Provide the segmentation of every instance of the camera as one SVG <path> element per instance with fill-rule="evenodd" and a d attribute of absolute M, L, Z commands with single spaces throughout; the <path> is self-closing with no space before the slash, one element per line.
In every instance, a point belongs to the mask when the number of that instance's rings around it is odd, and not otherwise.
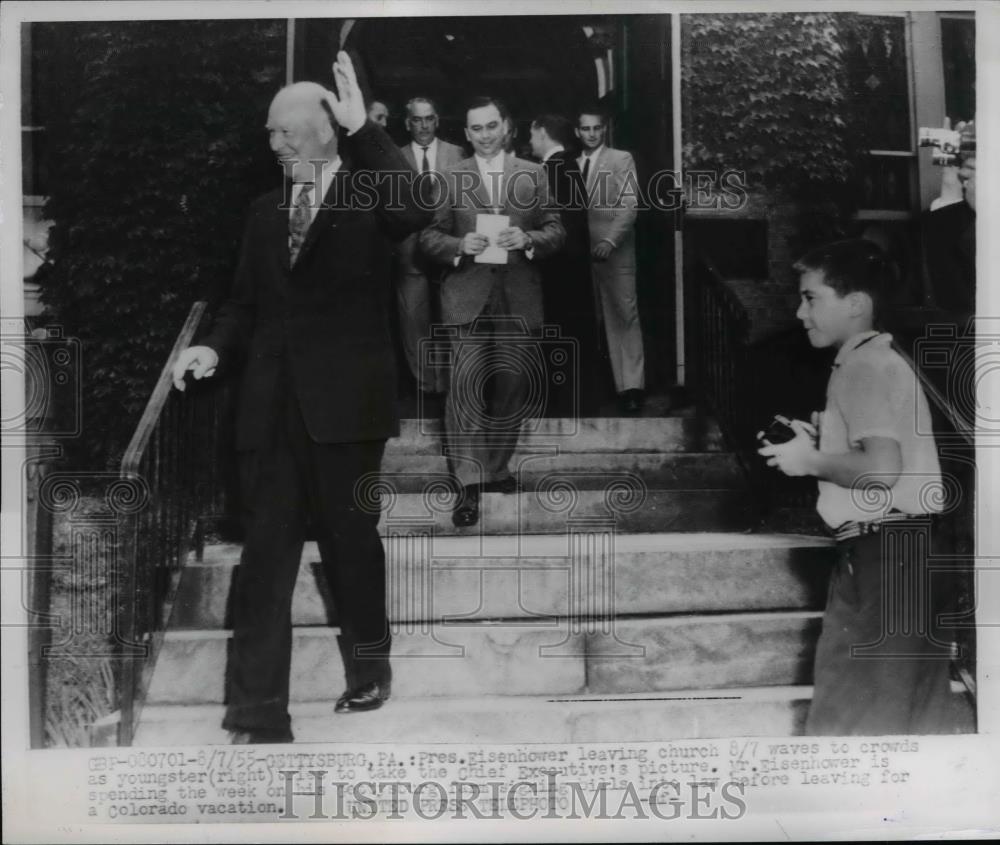
<path fill-rule="evenodd" d="M 975 153 L 976 149 L 976 143 L 974 138 L 970 137 L 963 138 L 962 132 L 958 130 L 930 127 L 919 127 L 918 143 L 920 147 L 933 147 L 932 163 L 939 166 L 959 166 L 963 156 Z"/>
<path fill-rule="evenodd" d="M 61 327 L 50 327 L 36 329 L 30 333 L 3 334 L 0 338 L 4 371 L 21 372 L 24 380 L 24 406 L 2 420 L 3 434 L 44 434 L 49 437 L 77 437 L 81 431 L 81 344 L 78 338 L 64 338 Z"/>
<path fill-rule="evenodd" d="M 765 431 L 758 434 L 758 440 L 774 445 L 779 445 L 794 439 L 797 435 L 796 431 L 791 427 L 789 419 L 781 415 L 775 415 Z"/>
<path fill-rule="evenodd" d="M 537 432 L 550 410 L 550 400 L 555 389 L 570 392 L 573 412 L 565 425 L 559 428 L 559 435 L 575 435 L 579 404 L 578 398 L 579 358 L 576 338 L 564 337 L 559 325 L 545 324 L 534 334 L 521 316 L 480 316 L 467 330 L 453 325 L 432 325 L 431 336 L 420 341 L 419 353 L 422 366 L 448 370 L 457 430 L 448 432 L 450 439 L 494 433 L 505 438 L 513 431 Z M 510 378 L 513 374 L 525 379 L 524 398 L 518 407 L 509 409 L 504 417 L 491 417 L 488 404 L 489 386 L 498 378 Z"/>

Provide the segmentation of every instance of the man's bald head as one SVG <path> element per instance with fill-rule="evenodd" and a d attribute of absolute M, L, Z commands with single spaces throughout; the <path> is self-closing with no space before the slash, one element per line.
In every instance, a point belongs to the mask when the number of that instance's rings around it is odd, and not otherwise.
<path fill-rule="evenodd" d="M 314 171 L 310 162 L 321 161 L 331 161 L 337 156 L 337 136 L 335 122 L 325 102 L 326 89 L 314 82 L 298 82 L 287 86 L 279 91 L 272 101 L 268 114 L 267 126 L 272 150 L 286 170 L 291 169 L 290 177 L 295 181 L 312 181 Z"/>
<path fill-rule="evenodd" d="M 295 82 L 281 89 L 272 100 L 269 115 L 277 112 L 283 114 L 295 113 L 301 115 L 304 120 L 312 124 L 318 132 L 328 135 L 334 135 L 336 123 L 331 112 L 325 104 L 326 88 L 314 82 Z"/>

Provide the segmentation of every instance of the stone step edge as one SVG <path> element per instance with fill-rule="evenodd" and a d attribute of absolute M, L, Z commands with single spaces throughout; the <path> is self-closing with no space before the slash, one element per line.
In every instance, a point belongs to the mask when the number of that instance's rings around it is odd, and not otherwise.
<path fill-rule="evenodd" d="M 656 416 L 615 416 L 551 417 L 527 417 L 521 422 L 522 427 L 538 425 L 545 427 L 572 420 L 579 424 L 585 424 L 592 427 L 597 425 L 611 423 L 624 427 L 648 426 L 660 421 L 697 420 L 707 426 L 718 426 L 715 417 L 708 412 L 686 411 L 673 414 L 669 413 Z M 399 422 L 401 430 L 418 427 L 422 425 L 440 432 L 443 428 L 442 418 L 400 417 Z"/>
<path fill-rule="evenodd" d="M 663 615 L 637 614 L 629 615 L 616 615 L 615 620 L 623 622 L 645 622 L 677 627 L 701 623 L 747 623 L 758 621 L 779 619 L 804 621 L 821 618 L 824 610 L 785 610 L 777 611 L 734 613 L 730 612 Z M 227 639 L 232 636 L 232 629 L 174 629 L 164 632 L 164 643 L 187 641 Z M 444 623 L 444 627 L 454 630 L 476 628 L 500 628 L 507 627 L 522 629 L 532 626 L 525 625 L 523 619 L 488 619 Z M 295 625 L 293 629 L 293 637 L 334 638 L 340 633 L 339 627 L 324 625 Z M 537 621 L 566 621 L 567 617 L 538 617 Z M 403 655 L 398 659 L 408 659 Z M 443 623 L 430 623 L 437 626 Z"/>
<path fill-rule="evenodd" d="M 770 549 L 774 550 L 828 548 L 834 547 L 834 539 L 820 535 L 771 533 L 753 534 L 738 532 L 651 532 L 615 535 L 615 554 L 700 553 Z M 200 567 L 228 566 L 236 564 L 242 545 L 237 543 L 216 543 L 206 545 L 204 558 L 199 561 L 192 553 L 185 566 Z M 476 540 L 475 535 L 447 535 L 434 535 L 435 557 L 443 559 L 453 557 L 457 561 L 469 560 L 473 555 L 460 552 L 453 547 L 466 548 Z M 522 535 L 512 534 L 481 535 L 478 559 L 499 558 L 513 561 L 520 557 L 490 551 L 490 547 L 503 552 L 504 546 L 517 542 Z M 530 535 L 533 550 L 522 557 L 529 558 L 547 557 L 540 548 L 550 544 L 555 552 L 565 548 L 570 535 L 565 534 Z M 304 546 L 303 557 L 320 555 L 315 541 L 309 541 Z M 568 556 L 552 553 L 552 560 L 562 560 Z M 710 538 L 715 542 L 706 542 Z"/>
<path fill-rule="evenodd" d="M 813 685 L 785 685 L 781 686 L 740 687 L 703 690 L 697 689 L 674 691 L 658 694 L 649 692 L 616 694 L 528 695 L 460 697 L 449 698 L 429 697 L 393 698 L 385 707 L 397 710 L 426 708 L 436 715 L 450 710 L 460 710 L 464 712 L 493 712 L 497 710 L 527 712 L 546 706 L 599 705 L 603 708 L 615 709 L 724 702 L 747 704 L 810 700 L 813 694 Z M 142 709 L 141 722 L 171 721 L 183 711 L 187 718 L 209 717 L 224 712 L 223 704 L 147 704 Z M 334 698 L 329 701 L 291 702 L 289 709 L 293 718 L 307 718 L 312 715 L 328 717 Z"/>

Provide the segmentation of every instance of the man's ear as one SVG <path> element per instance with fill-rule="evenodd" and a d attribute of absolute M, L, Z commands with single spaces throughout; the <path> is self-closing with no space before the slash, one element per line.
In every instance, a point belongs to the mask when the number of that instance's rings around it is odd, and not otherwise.
<path fill-rule="evenodd" d="M 327 121 L 321 121 L 318 132 L 321 142 L 325 145 L 329 143 L 335 136 L 335 131 L 332 125 Z"/>
<path fill-rule="evenodd" d="M 580 132 L 578 127 L 574 127 L 574 132 L 575 136 L 579 139 L 581 138 Z"/>
<path fill-rule="evenodd" d="M 870 295 L 862 291 L 853 291 L 847 294 L 848 306 L 850 316 L 857 317 L 873 313 L 873 301 Z"/>

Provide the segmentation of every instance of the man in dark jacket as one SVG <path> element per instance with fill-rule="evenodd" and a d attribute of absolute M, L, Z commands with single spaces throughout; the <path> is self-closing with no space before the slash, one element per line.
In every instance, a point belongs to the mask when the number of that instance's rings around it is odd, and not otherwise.
<path fill-rule="evenodd" d="M 572 124 L 565 117 L 553 114 L 542 114 L 532 122 L 530 133 L 532 152 L 543 164 L 548 180 L 551 205 L 558 209 L 567 236 L 563 250 L 542 261 L 544 312 L 545 323 L 559 326 L 564 337 L 571 338 L 576 344 L 576 372 L 560 386 L 549 380 L 549 413 L 558 416 L 595 415 L 598 410 L 602 369 L 600 365 L 600 343 L 590 267 L 590 243 L 587 218 L 586 191 L 577 161 L 570 149 L 573 142 Z"/>
<path fill-rule="evenodd" d="M 270 145 L 289 178 L 284 188 L 262 196 L 251 207 L 233 291 L 204 338 L 180 354 L 174 370 L 175 386 L 183 390 L 186 370 L 201 379 L 245 359 L 238 410 L 237 445 L 247 521 L 245 545 L 234 597 L 234 630 L 224 724 L 235 742 L 292 742 L 288 710 L 291 649 L 291 603 L 308 521 L 316 532 L 325 571 L 338 610 L 347 689 L 335 708 L 340 712 L 376 709 L 390 695 L 389 632 L 385 604 L 384 552 L 377 528 L 378 513 L 358 505 L 354 488 L 360 478 L 379 471 L 386 439 L 399 433 L 395 404 L 396 379 L 388 316 L 390 237 L 397 239 L 430 223 L 430 213 L 419 209 L 408 186 L 413 172 L 385 131 L 368 119 L 350 58 L 342 51 L 334 66 L 337 95 L 312 82 L 295 83 L 276 94 L 267 117 Z M 342 159 L 338 148 L 337 125 L 347 132 Z M 378 201 L 372 204 L 371 185 L 377 185 Z"/>

